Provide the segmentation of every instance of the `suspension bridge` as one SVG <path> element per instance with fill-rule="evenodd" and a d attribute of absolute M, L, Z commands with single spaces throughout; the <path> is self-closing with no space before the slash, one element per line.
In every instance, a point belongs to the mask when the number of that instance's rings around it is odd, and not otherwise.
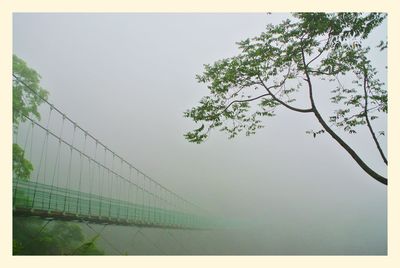
<path fill-rule="evenodd" d="M 48 219 L 79 221 L 103 224 L 128 225 L 143 227 L 169 228 L 180 229 L 209 229 L 223 226 L 221 221 L 212 216 L 206 211 L 177 194 L 150 177 L 112 150 L 70 118 L 46 99 L 40 96 L 21 79 L 13 74 L 13 82 L 22 85 L 26 93 L 33 94 L 43 102 L 39 107 L 40 118 L 25 114 L 18 126 L 14 127 L 13 143 L 18 145 L 23 151 L 23 157 L 32 164 L 33 169 L 28 178 L 20 178 L 13 171 L 13 215 L 18 216 L 37 216 Z"/>

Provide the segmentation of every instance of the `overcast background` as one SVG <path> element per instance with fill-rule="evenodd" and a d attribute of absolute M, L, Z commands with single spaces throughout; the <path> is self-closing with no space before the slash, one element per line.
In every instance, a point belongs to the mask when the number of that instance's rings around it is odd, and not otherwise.
<path fill-rule="evenodd" d="M 183 112 L 195 105 L 207 92 L 206 85 L 196 83 L 195 75 L 202 72 L 204 64 L 237 54 L 235 42 L 260 34 L 268 23 L 277 23 L 288 16 L 285 14 L 141 14 L 14 14 L 13 44 L 14 52 L 42 75 L 42 84 L 50 93 L 49 100 L 91 133 L 134 165 L 162 184 L 197 204 L 217 214 L 238 219 L 245 219 L 253 224 L 252 230 L 243 230 L 227 233 L 211 243 L 220 244 L 214 253 L 229 254 L 387 254 L 387 188 L 368 176 L 337 143 L 327 135 L 320 135 L 314 139 L 304 131 L 319 128 L 313 115 L 300 114 L 281 108 L 275 118 L 266 118 L 266 127 L 251 137 L 241 136 L 230 141 L 224 133 L 214 132 L 203 145 L 190 144 L 183 137 L 184 133 L 198 126 L 183 116 Z M 347 138 L 366 162 L 385 176 L 387 167 L 381 163 L 377 150 L 362 131 L 358 136 Z M 371 36 L 372 45 L 378 44 L 378 39 L 386 39 L 386 23 Z M 128 229 L 116 228 L 107 230 L 110 239 L 120 236 Z M 386 63 L 386 57 L 373 57 L 381 69 Z M 128 250 L 131 255 L 138 249 L 137 245 Z M 386 121 L 382 120 L 379 127 L 386 128 Z M 385 150 L 387 141 L 381 138 Z M 128 249 L 126 243 L 120 249 Z"/>

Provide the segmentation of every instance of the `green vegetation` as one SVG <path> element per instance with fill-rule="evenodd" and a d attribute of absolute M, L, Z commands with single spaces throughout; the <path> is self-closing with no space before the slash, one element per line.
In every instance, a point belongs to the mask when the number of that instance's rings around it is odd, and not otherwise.
<path fill-rule="evenodd" d="M 66 222 L 47 222 L 40 219 L 19 217 L 13 219 L 13 254 L 16 255 L 104 255 L 103 251 L 96 248 L 95 242 L 98 236 L 86 241 L 81 229 L 78 225 Z"/>
<path fill-rule="evenodd" d="M 383 184 L 387 184 L 387 179 L 370 168 L 353 149 L 338 134 L 339 130 L 346 134 L 355 134 L 359 126 L 366 126 L 373 142 L 383 162 L 387 165 L 387 160 L 377 137 L 386 134 L 383 130 L 376 132 L 370 122 L 387 113 L 387 90 L 385 84 L 379 80 L 377 71 L 374 67 L 369 53 L 371 49 L 365 42 L 372 30 L 379 26 L 386 17 L 386 14 L 378 13 L 363 14 L 359 13 L 295 13 L 293 19 L 288 19 L 276 25 L 268 25 L 265 32 L 256 37 L 239 42 L 240 53 L 236 56 L 218 61 L 210 65 L 206 65 L 203 74 L 197 76 L 198 82 L 207 84 L 209 94 L 201 99 L 199 105 L 185 112 L 184 115 L 202 126 L 185 134 L 187 141 L 201 143 L 208 137 L 211 130 L 216 129 L 227 133 L 231 139 L 243 131 L 248 135 L 254 134 L 256 130 L 263 127 L 261 118 L 274 116 L 279 106 L 296 112 L 314 115 L 322 129 L 306 131 L 315 137 L 323 133 L 328 133 L 342 148 L 346 150 L 362 169 L 372 177 Z M 315 96 L 323 91 L 329 93 L 333 109 L 327 121 L 321 114 Z M 387 47 L 387 42 L 379 41 L 376 48 L 381 51 Z M 299 105 L 296 98 L 308 104 Z"/>
<path fill-rule="evenodd" d="M 40 75 L 34 70 L 28 67 L 26 63 L 15 55 L 13 55 L 13 75 L 19 79 L 13 79 L 13 131 L 15 136 L 19 123 L 27 121 L 26 116 L 32 116 L 40 120 L 40 115 L 37 109 L 42 102 L 41 97 L 46 100 L 49 93 L 40 86 Z M 24 150 L 19 145 L 14 143 L 13 146 L 13 176 L 21 180 L 28 180 L 33 169 L 32 164 L 24 156 Z M 28 90 L 23 83 L 29 86 L 32 91 Z"/>
<path fill-rule="evenodd" d="M 95 242 L 98 236 L 86 241 L 83 233 L 81 229 L 78 225 L 65 222 L 46 222 L 40 219 L 32 218 L 13 217 L 13 255 L 50 255 L 54 254 L 59 255 L 67 254 L 82 255 L 100 255 L 105 253 L 97 248 Z M 34 70 L 28 67 L 26 63 L 21 59 L 14 55 L 13 58 L 13 74 L 19 81 L 13 80 L 13 132 L 16 133 L 19 124 L 26 121 L 26 116 L 32 116 L 40 120 L 40 115 L 37 109 L 42 102 L 41 97 L 46 100 L 49 93 L 40 86 L 40 75 Z M 27 181 L 29 179 L 34 167 L 31 162 L 24 157 L 24 151 L 19 145 L 14 143 L 13 146 L 13 179 Z M 32 90 L 26 89 L 25 84 Z"/>

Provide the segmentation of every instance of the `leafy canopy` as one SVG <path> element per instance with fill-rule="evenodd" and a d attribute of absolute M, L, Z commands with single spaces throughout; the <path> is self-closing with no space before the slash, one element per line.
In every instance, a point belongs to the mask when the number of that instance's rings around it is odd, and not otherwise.
<path fill-rule="evenodd" d="M 24 116 L 28 116 L 32 115 L 38 119 L 40 119 L 40 115 L 37 109 L 39 105 L 44 101 L 40 98 L 47 99 L 48 95 L 48 92 L 40 86 L 40 75 L 33 69 L 27 66 L 26 62 L 21 59 L 15 55 L 13 55 L 13 74 L 17 79 L 13 79 L 13 126 L 16 127 L 21 121 L 25 123 L 26 119 Z M 28 86 L 30 90 L 26 87 Z"/>
<path fill-rule="evenodd" d="M 41 98 L 46 99 L 49 93 L 40 86 L 40 75 L 33 69 L 28 67 L 24 61 L 15 55 L 13 55 L 13 75 L 15 79 L 13 81 L 13 131 L 15 136 L 19 123 L 27 121 L 26 117 L 33 116 L 40 120 L 40 115 L 38 111 L 38 106 L 43 102 Z M 24 157 L 24 151 L 18 144 L 14 143 L 13 146 L 13 171 L 14 177 L 24 180 L 28 180 L 33 169 L 31 162 Z"/>
<path fill-rule="evenodd" d="M 340 106 L 331 115 L 329 119 L 331 123 L 349 133 L 356 133 L 355 128 L 377 118 L 380 112 L 387 113 L 387 89 L 377 77 L 377 72 L 367 55 L 371 48 L 364 44 L 371 31 L 382 23 L 387 14 L 377 13 L 364 14 L 358 13 L 295 13 L 293 19 L 288 19 L 277 25 L 267 25 L 266 30 L 258 36 L 238 42 L 240 53 L 236 56 L 205 65 L 203 74 L 196 76 L 198 82 L 207 84 L 210 94 L 202 98 L 198 106 L 186 111 L 184 116 L 202 124 L 200 127 L 185 134 L 186 140 L 196 143 L 202 143 L 214 128 L 228 133 L 231 139 L 244 130 L 247 135 L 254 134 L 258 128 L 264 127 L 260 118 L 274 116 L 277 107 L 284 106 L 292 110 L 305 113 L 318 111 L 316 105 L 311 95 L 308 107 L 300 108 L 293 106 L 299 94 L 309 95 L 311 80 L 321 79 L 332 82 L 331 93 L 331 102 Z M 352 84 L 344 86 L 340 81 L 346 77 L 352 77 Z M 386 49 L 387 43 L 382 41 L 378 46 L 381 50 Z M 313 135 L 325 132 L 321 130 Z M 257 101 L 257 105 L 249 104 Z"/>

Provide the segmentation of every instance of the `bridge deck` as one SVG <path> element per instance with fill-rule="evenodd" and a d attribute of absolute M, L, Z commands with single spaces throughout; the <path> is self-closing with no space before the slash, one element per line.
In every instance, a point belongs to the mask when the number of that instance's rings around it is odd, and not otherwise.
<path fill-rule="evenodd" d="M 182 212 L 138 204 L 131 203 L 126 201 L 103 197 L 96 195 L 82 192 L 29 181 L 13 180 L 13 211 L 14 215 L 35 216 L 65 220 L 72 220 L 85 221 L 108 224 L 127 225 L 131 225 L 164 228 L 191 229 L 207 229 L 212 228 L 213 224 L 210 220 L 205 217 Z"/>

